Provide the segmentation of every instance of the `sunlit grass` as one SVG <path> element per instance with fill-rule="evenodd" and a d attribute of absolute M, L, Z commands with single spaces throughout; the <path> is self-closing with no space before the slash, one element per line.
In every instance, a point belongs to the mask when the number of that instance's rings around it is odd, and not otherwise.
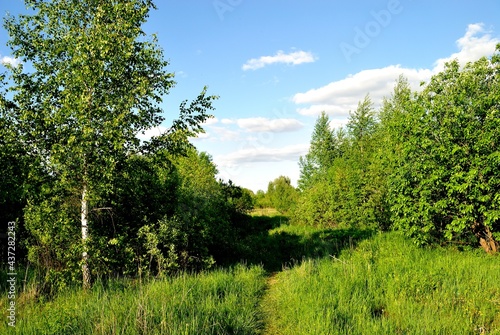
<path fill-rule="evenodd" d="M 250 212 L 250 215 L 253 216 L 266 216 L 271 217 L 283 215 L 281 213 L 274 208 L 256 208 Z"/>
<path fill-rule="evenodd" d="M 263 268 L 238 266 L 230 270 L 217 270 L 209 273 L 193 274 L 182 274 L 175 277 L 159 280 L 155 280 L 145 284 L 128 284 L 124 281 L 119 281 L 110 287 L 96 286 L 90 291 L 86 293 L 78 289 L 59 296 L 54 300 L 46 303 L 31 304 L 18 313 L 15 331 L 19 334 L 177 334 L 257 334 L 263 327 L 261 315 L 257 306 L 265 287 L 265 278 Z M 0 324 L 0 333 L 4 334 L 8 328 L 4 318 Z"/>
<path fill-rule="evenodd" d="M 76 288 L 51 299 L 39 299 L 35 283 L 28 283 L 18 297 L 17 325 L 12 333 L 23 334 L 282 334 L 280 335 L 369 334 L 500 334 L 500 259 L 478 250 L 459 251 L 447 248 L 419 248 L 397 233 L 381 233 L 344 229 L 322 229 L 300 226 L 284 225 L 257 236 L 251 255 L 267 261 L 263 266 L 238 266 L 195 274 L 183 273 L 173 277 L 145 281 L 120 279 L 103 284 L 96 284 L 88 293 Z M 0 334 L 8 334 L 7 320 L 4 316 L 0 322 Z M 7 298 L 0 298 L 0 310 L 6 311 Z"/>
<path fill-rule="evenodd" d="M 341 256 L 305 261 L 299 266 L 277 274 L 263 303 L 266 312 L 269 334 L 494 334 L 500 334 L 500 260 L 479 251 L 460 252 L 447 249 L 419 249 L 396 233 L 378 235 L 372 239 L 361 242 L 355 250 L 346 250 Z"/>

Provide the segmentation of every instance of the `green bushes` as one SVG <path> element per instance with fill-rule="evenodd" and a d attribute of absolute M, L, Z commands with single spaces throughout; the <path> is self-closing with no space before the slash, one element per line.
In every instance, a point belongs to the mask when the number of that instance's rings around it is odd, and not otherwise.
<path fill-rule="evenodd" d="M 500 86 L 500 44 L 496 54 L 490 59 L 483 58 L 462 68 L 456 61 L 446 65 L 444 71 L 434 76 L 421 92 L 407 102 L 404 120 L 399 128 L 401 150 L 398 167 L 391 176 L 391 207 L 394 226 L 421 243 L 440 241 L 464 241 L 474 235 L 486 252 L 496 252 L 500 247 L 498 243 L 500 236 L 500 198 L 498 194 L 500 187 L 500 161 L 498 151 L 500 144 L 500 120 L 499 116 Z"/>
<path fill-rule="evenodd" d="M 407 81 L 401 76 L 397 82 L 392 96 L 385 99 L 377 114 L 368 96 L 352 111 L 346 129 L 330 130 L 328 117 L 324 113 L 317 119 L 308 154 L 300 159 L 301 175 L 299 182 L 301 193 L 292 219 L 298 223 L 322 227 L 340 227 L 377 228 L 381 230 L 399 229 L 419 244 L 465 243 L 479 245 L 486 251 L 493 253 L 499 251 L 500 206 L 500 161 L 498 151 L 500 144 L 499 92 L 500 44 L 495 55 L 462 66 L 456 61 L 451 62 L 417 92 L 412 92 Z"/>
<path fill-rule="evenodd" d="M 302 191 L 293 215 L 293 221 L 299 224 L 305 224 L 320 227 L 327 227 L 371 229 L 384 227 L 385 193 L 385 175 L 380 162 L 380 154 L 378 145 L 381 135 L 377 132 L 377 125 L 371 101 L 367 95 L 364 101 L 359 103 L 357 110 L 351 113 L 347 131 L 343 129 L 333 130 L 329 129 L 329 118 L 324 113 L 317 119 L 315 129 L 312 137 L 310 150 L 305 159 L 301 158 L 301 178 L 299 182 Z M 318 140 L 318 133 L 322 134 Z"/>
<path fill-rule="evenodd" d="M 89 221 L 91 234 L 86 243 L 88 252 L 88 264 L 94 278 L 145 275 L 165 275 L 175 273 L 180 270 L 201 270 L 210 268 L 217 262 L 226 264 L 235 246 L 236 237 L 245 234 L 249 217 L 246 213 L 251 207 L 251 195 L 232 183 L 226 184 L 216 180 L 217 170 L 209 155 L 190 148 L 181 156 L 174 156 L 162 151 L 153 154 L 131 155 L 120 164 L 110 189 L 100 197 L 91 199 Z M 78 222 L 80 214 L 78 197 L 70 190 L 54 186 L 43 188 L 36 200 L 28 204 L 25 210 L 26 226 L 30 234 L 24 242 L 28 249 L 31 264 L 46 272 L 41 285 L 47 288 L 47 293 L 51 294 L 81 280 L 80 263 L 83 249 Z"/>

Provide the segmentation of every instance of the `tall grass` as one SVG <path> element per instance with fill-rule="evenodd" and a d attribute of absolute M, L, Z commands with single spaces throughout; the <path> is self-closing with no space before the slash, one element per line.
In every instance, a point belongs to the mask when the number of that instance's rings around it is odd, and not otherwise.
<path fill-rule="evenodd" d="M 419 249 L 396 233 L 379 235 L 360 243 L 356 249 L 343 252 L 342 256 L 306 261 L 299 266 L 280 273 L 270 280 L 270 289 L 263 302 L 267 317 L 267 334 L 274 334 L 478 334 L 500 334 L 500 259 L 477 251 L 460 252 L 448 249 Z"/>
<path fill-rule="evenodd" d="M 259 266 L 238 266 L 195 274 L 184 273 L 173 277 L 142 282 L 122 279 L 95 285 L 91 291 L 83 292 L 79 287 L 59 295 L 52 300 L 37 300 L 36 286 L 28 284 L 18 296 L 17 323 L 13 333 L 26 335 L 35 334 L 168 334 L 176 335 L 239 334 L 323 335 L 330 334 L 500 334 L 500 259 L 478 250 L 459 251 L 452 249 L 421 249 L 397 233 L 374 234 L 370 231 L 321 229 L 297 226 L 282 226 L 259 233 L 244 242 L 256 242 L 248 253 Z M 8 334 L 7 317 L 0 318 L 0 334 Z M 6 311 L 7 297 L 0 298 L 0 311 Z"/>
<path fill-rule="evenodd" d="M 185 335 L 214 334 L 258 334 L 263 327 L 262 317 L 257 307 L 265 287 L 265 273 L 261 267 L 250 267 L 238 266 L 228 270 L 216 270 L 209 273 L 193 274 L 182 274 L 178 276 L 142 284 L 135 283 L 129 284 L 123 280 L 116 282 L 108 288 L 98 284 L 90 291 L 86 293 L 78 289 L 59 296 L 51 302 L 31 304 L 19 311 L 17 318 L 16 333 L 25 335 L 52 334 L 173 334 Z M 7 333 L 8 328 L 4 318 L 0 323 L 0 334 Z"/>

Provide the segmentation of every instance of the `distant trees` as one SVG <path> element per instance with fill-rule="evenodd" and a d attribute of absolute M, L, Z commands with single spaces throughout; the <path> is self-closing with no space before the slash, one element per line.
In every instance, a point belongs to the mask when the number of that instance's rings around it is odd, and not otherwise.
<path fill-rule="evenodd" d="M 323 163 L 321 164 L 311 165 L 308 175 L 314 176 L 309 183 L 302 183 L 301 195 L 294 216 L 296 221 L 314 225 L 333 227 L 340 226 L 373 226 L 377 225 L 371 189 L 373 180 L 369 177 L 368 173 L 372 165 L 370 144 L 374 143 L 373 138 L 376 128 L 376 122 L 371 101 L 368 94 L 355 111 L 351 110 L 347 129 L 330 129 L 328 116 L 324 113 L 317 119 L 311 142 L 311 146 L 305 161 L 311 161 L 311 157 L 323 157 L 323 159 L 314 159 Z M 304 165 L 299 162 L 301 169 L 301 178 L 305 180 Z M 317 133 L 321 133 L 326 140 L 318 141 Z M 317 149 L 318 145 L 327 143 L 321 151 Z"/>
<path fill-rule="evenodd" d="M 271 201 L 270 200 L 267 194 L 264 190 L 259 190 L 255 193 L 254 198 L 254 204 L 255 208 L 260 208 L 260 209 L 272 207 Z"/>
<path fill-rule="evenodd" d="M 303 157 L 300 157 L 299 161 L 300 171 L 300 177 L 298 181 L 298 188 L 302 190 L 306 189 L 313 184 L 315 180 L 321 175 L 324 175 L 337 155 L 339 150 L 335 135 L 330 126 L 330 121 L 326 113 L 322 112 L 322 113 L 316 122 L 311 139 L 309 152 Z"/>
<path fill-rule="evenodd" d="M 267 195 L 269 198 L 271 205 L 277 210 L 282 213 L 287 213 L 291 211 L 294 207 L 297 200 L 298 195 L 297 191 L 291 184 L 290 178 L 283 176 L 281 176 L 268 183 Z"/>
<path fill-rule="evenodd" d="M 255 194 L 251 190 L 235 185 L 230 179 L 227 183 L 221 180 L 219 182 L 223 190 L 223 192 L 229 204 L 231 204 L 237 212 L 242 213 L 248 213 L 254 209 L 255 203 Z"/>
<path fill-rule="evenodd" d="M 420 244 L 451 241 L 469 242 L 475 238 L 486 252 L 498 252 L 500 233 L 500 196 L 500 161 L 498 152 L 500 137 L 500 44 L 492 59 L 483 58 L 462 68 L 456 60 L 446 65 L 444 71 L 434 76 L 421 92 L 412 92 L 405 78 L 399 77 L 392 96 L 385 99 L 380 111 L 376 113 L 368 95 L 350 115 L 346 130 L 330 130 L 328 117 L 324 113 L 317 119 L 308 154 L 300 160 L 301 178 L 299 182 L 301 193 L 293 216 L 296 221 L 311 225 L 365 227 L 384 229 L 392 228 L 402 230 Z M 340 140 L 335 140 L 335 132 Z"/>

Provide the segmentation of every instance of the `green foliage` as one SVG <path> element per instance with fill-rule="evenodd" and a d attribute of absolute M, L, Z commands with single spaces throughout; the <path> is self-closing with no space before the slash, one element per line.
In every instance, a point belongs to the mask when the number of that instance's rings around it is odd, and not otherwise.
<path fill-rule="evenodd" d="M 298 196 L 297 190 L 292 186 L 290 178 L 284 176 L 280 176 L 273 181 L 268 184 L 267 194 L 270 200 L 271 205 L 281 213 L 287 213 L 291 211 L 294 207 L 297 200 Z"/>
<path fill-rule="evenodd" d="M 2 171 L 0 179 L 0 218 L 3 222 L 14 221 L 22 217 L 22 208 L 24 204 L 24 200 L 23 180 L 26 176 L 27 170 L 25 158 L 26 154 L 26 150 L 19 140 L 19 134 L 15 126 L 15 121 L 10 112 L 13 104 L 5 98 L 5 93 L 3 89 L 4 83 L 4 76 L 0 75 L 0 171 Z"/>
<path fill-rule="evenodd" d="M 391 227 L 402 230 L 420 244 L 450 241 L 470 244 L 476 238 L 487 252 L 497 252 L 500 216 L 498 210 L 500 198 L 496 196 L 500 188 L 498 150 L 499 143 L 498 92 L 499 52 L 490 59 L 485 58 L 461 68 L 456 61 L 447 65 L 444 71 L 433 77 L 420 93 L 412 93 L 406 80 L 402 77 L 397 81 L 392 96 L 385 99 L 377 119 L 368 94 L 355 111 L 350 113 L 347 137 L 340 150 L 330 147 L 331 159 L 325 174 L 306 159 L 300 161 L 303 174 L 321 176 L 321 178 L 309 178 L 309 186 L 303 189 L 293 216 L 295 222 L 322 227 L 362 227 L 387 229 Z M 328 122 L 324 113 L 316 124 L 324 129 Z"/>
<path fill-rule="evenodd" d="M 408 104 L 408 111 L 399 131 L 401 154 L 398 167 L 391 180 L 391 196 L 394 225 L 416 239 L 420 244 L 445 240 L 468 240 L 473 234 L 477 237 L 486 251 L 495 251 L 499 248 L 494 236 L 500 231 L 499 193 L 500 187 L 499 169 L 500 165 L 498 150 L 500 145 L 499 90 L 500 86 L 499 77 L 500 63 L 496 57 L 490 59 L 483 58 L 462 68 L 456 61 L 447 64 L 444 71 L 434 76 L 421 93 Z"/>
<path fill-rule="evenodd" d="M 334 203 L 332 202 L 331 189 L 330 184 L 324 182 L 322 183 L 316 183 L 301 193 L 298 200 L 297 205 L 293 213 L 293 220 L 294 222 L 316 227 L 332 227 L 336 225 L 336 222 L 334 218 Z"/>
<path fill-rule="evenodd" d="M 262 190 L 258 190 L 256 194 L 254 196 L 254 204 L 255 208 L 259 208 L 261 209 L 268 208 L 272 207 L 272 205 L 268 195 L 266 192 Z"/>
<path fill-rule="evenodd" d="M 93 256 L 91 260 L 92 272 L 99 277 L 112 275 L 136 275 L 140 262 L 139 256 L 144 252 L 138 239 L 139 230 L 144 226 L 158 222 L 166 216 L 174 215 L 177 202 L 177 195 L 180 183 L 178 173 L 175 167 L 169 159 L 159 153 L 155 155 L 131 155 L 119 167 L 116 172 L 116 177 L 111 196 L 93 207 L 90 225 L 93 235 L 89 244 Z"/>
<path fill-rule="evenodd" d="M 307 154 L 299 159 L 300 175 L 298 182 L 298 188 L 302 191 L 312 186 L 315 180 L 325 173 L 332 163 L 335 157 L 338 156 L 340 150 L 339 145 L 339 140 L 334 136 L 334 132 L 330 128 L 330 119 L 324 111 L 316 121 L 312 136 L 309 150 Z"/>
<path fill-rule="evenodd" d="M 218 260 L 227 256 L 234 240 L 234 229 L 233 225 L 238 215 L 231 199 L 227 198 L 223 184 L 219 183 L 215 177 L 218 172 L 216 167 L 212 160 L 211 156 L 205 153 L 199 153 L 194 149 L 186 156 L 177 158 L 174 163 L 178 169 L 181 180 L 181 186 L 178 198 L 177 216 L 188 225 L 189 233 L 197 238 L 190 243 L 191 248 L 206 249 L 208 253 L 204 257 L 213 257 Z"/>
<path fill-rule="evenodd" d="M 365 100 L 359 103 L 356 111 L 350 113 L 350 118 L 348 124 L 348 132 L 341 128 L 333 132 L 329 131 L 332 145 L 324 149 L 330 153 L 322 155 L 329 158 L 327 164 L 321 168 L 317 167 L 314 171 L 316 177 L 309 180 L 309 186 L 303 189 L 293 216 L 294 222 L 320 227 L 335 227 L 372 228 L 379 227 L 384 219 L 382 213 L 385 209 L 383 203 L 385 199 L 383 190 L 384 176 L 380 172 L 380 159 L 379 134 L 377 130 L 375 117 L 370 99 L 367 95 Z M 316 123 L 316 128 L 328 129 L 329 119 L 323 113 Z M 316 132 L 314 133 L 311 146 L 315 141 Z"/>
<path fill-rule="evenodd" d="M 4 87 L 6 84 L 4 81 L 5 75 L 0 72 L 0 181 L 0 222 L 5 223 L 0 226 L 0 235 L 7 234 L 7 222 L 16 221 L 16 237 L 20 241 L 26 238 L 26 234 L 23 216 L 23 209 L 26 204 L 26 191 L 23 186 L 24 181 L 28 175 L 30 165 L 26 157 L 26 148 L 19 139 L 19 133 L 15 126 L 16 122 L 11 113 L 12 106 L 12 102 L 7 99 Z M 2 243 L 0 249 L 1 263 L 7 260 L 7 243 Z M 16 256 L 23 257 L 25 253 L 24 246 L 20 243 L 17 244 Z"/>
<path fill-rule="evenodd" d="M 41 168 L 32 170 L 43 176 L 28 176 L 26 184 L 42 179 L 42 189 L 56 189 L 57 193 L 44 199 L 35 194 L 28 194 L 29 206 L 26 224 L 34 239 L 28 247 L 31 255 L 42 252 L 46 255 L 33 256 L 34 261 L 51 257 L 50 269 L 55 271 L 73 269 L 75 264 L 61 253 L 68 246 L 81 247 L 80 251 L 88 252 L 86 243 L 76 243 L 75 229 L 53 229 L 69 226 L 75 227 L 79 219 L 73 214 L 81 209 L 82 240 L 87 239 L 88 204 L 97 202 L 106 197 L 113 184 L 117 164 L 139 144 L 135 134 L 161 122 L 159 102 L 173 85 L 172 75 L 164 71 L 166 63 L 154 37 L 149 41 L 145 39 L 141 27 L 145 22 L 152 3 L 139 1 L 123 1 L 105 4 L 92 1 L 26 1 L 33 13 L 6 17 L 4 25 L 10 37 L 9 44 L 15 57 L 22 61 L 18 67 L 9 69 L 14 106 L 9 111 L 15 120 L 20 141 L 26 146 L 27 154 Z M 88 285 L 87 258 L 83 255 L 84 285 Z M 39 249 L 39 244 L 46 245 L 49 241 L 57 251 Z"/>
<path fill-rule="evenodd" d="M 349 114 L 349 121 L 347 127 L 354 141 L 358 142 L 362 142 L 370 138 L 371 134 L 372 136 L 375 131 L 376 127 L 375 117 L 373 108 L 373 104 L 370 99 L 369 95 L 366 95 L 363 101 L 358 103 L 357 109 Z"/>
<path fill-rule="evenodd" d="M 234 208 L 235 212 L 246 214 L 253 210 L 255 202 L 255 196 L 251 190 L 234 185 L 230 179 L 227 184 L 223 181 L 219 181 L 220 185 L 229 205 Z"/>
<path fill-rule="evenodd" d="M 145 39 L 140 28 L 145 22 L 152 3 L 140 1 L 122 1 L 111 4 L 101 4 L 91 1 L 72 2 L 62 1 L 44 2 L 27 2 L 34 11 L 32 15 L 21 15 L 17 18 L 7 16 L 4 25 L 10 36 L 9 44 L 13 50 L 13 55 L 22 60 L 22 64 L 10 72 L 13 85 L 9 88 L 14 94 L 15 107 L 14 111 L 24 142 L 28 144 L 32 155 L 43 155 L 47 162 L 47 168 L 63 183 L 80 186 L 86 183 L 95 195 L 105 192 L 111 181 L 116 164 L 126 152 L 138 144 L 136 134 L 162 122 L 160 103 L 162 97 L 173 85 L 172 74 L 165 72 L 166 63 L 154 37 L 149 41 Z M 25 70 L 23 64 L 32 64 L 33 71 Z"/>
<path fill-rule="evenodd" d="M 207 111 L 212 109 L 213 96 L 207 96 L 206 87 L 194 101 L 181 103 L 179 118 L 175 120 L 167 133 L 142 144 L 136 135 L 164 122 L 161 100 L 174 85 L 173 74 L 166 71 L 167 62 L 155 36 L 146 36 L 142 29 L 154 4 L 143 0 L 123 0 L 111 2 L 81 1 L 25 1 L 30 13 L 5 17 L 4 25 L 10 37 L 9 44 L 15 57 L 21 60 L 20 66 L 9 68 L 7 93 L 12 96 L 12 101 L 7 101 L 3 89 L 0 95 L 0 129 L 9 145 L 2 148 L 0 155 L 15 168 L 27 163 L 14 174 L 7 168 L 0 200 L 17 204 L 9 215 L 18 218 L 20 208 L 26 203 L 25 218 L 29 235 L 26 239 L 30 260 L 50 273 L 60 272 L 65 282 L 76 279 L 76 269 L 82 265 L 84 284 L 88 284 L 87 268 L 90 264 L 94 274 L 133 273 L 136 268 L 137 256 L 141 251 L 136 242 L 139 229 L 148 224 L 155 224 L 166 215 L 172 216 L 179 203 L 177 196 L 178 182 L 168 159 L 161 162 L 162 150 L 168 150 L 170 155 L 182 153 L 190 148 L 187 138 L 202 132 L 201 124 L 210 116 Z M 10 195 L 3 190 L 13 183 L 17 186 Z M 75 257 L 83 252 L 82 261 Z M 2 73 L 1 88 L 5 85 Z"/>
<path fill-rule="evenodd" d="M 208 252 L 202 231 L 203 227 L 196 225 L 196 222 L 187 222 L 176 216 L 170 218 L 166 217 L 154 225 L 145 225 L 140 228 L 138 234 L 140 240 L 146 252 L 141 256 L 141 265 L 144 264 L 141 269 L 147 274 L 155 273 L 161 275 L 187 269 L 197 270 L 209 268 L 213 265 L 214 261 Z M 150 268 L 155 264 L 155 269 Z"/>

